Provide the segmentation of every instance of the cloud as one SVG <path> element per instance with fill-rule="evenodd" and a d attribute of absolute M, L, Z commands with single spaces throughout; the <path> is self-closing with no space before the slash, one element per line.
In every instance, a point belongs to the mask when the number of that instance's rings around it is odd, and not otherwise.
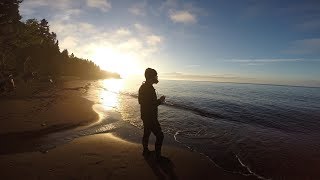
<path fill-rule="evenodd" d="M 201 66 L 197 64 L 189 64 L 191 65 L 187 65 L 184 67 L 189 68 L 197 68 Z"/>
<path fill-rule="evenodd" d="M 64 10 L 63 11 L 70 9 L 77 9 L 74 7 L 78 7 L 80 4 L 80 2 L 71 1 L 67 0 L 54 0 L 56 1 L 48 0 L 24 0 L 21 4 L 19 9 L 20 13 L 23 17 L 28 17 L 32 16 L 38 12 L 38 10 L 45 7 L 49 9 L 49 10 L 60 11 Z M 64 12 L 63 12 L 63 14 L 67 14 Z"/>
<path fill-rule="evenodd" d="M 48 0 L 25 0 L 22 2 L 22 6 L 30 8 L 34 8 L 39 7 L 48 6 L 52 8 L 64 9 L 65 8 L 69 7 L 72 3 L 72 1 L 68 0 L 54 0 L 56 1 Z"/>
<path fill-rule="evenodd" d="M 56 19 L 49 22 L 50 28 L 50 30 L 56 33 L 59 39 L 60 38 L 65 38 L 70 36 L 79 38 L 79 39 L 94 35 L 97 31 L 94 25 L 84 22 L 77 22 L 71 23 L 72 20 L 58 19 Z M 83 35 L 83 37 L 80 36 Z"/>
<path fill-rule="evenodd" d="M 188 11 L 171 11 L 170 13 L 169 11 L 169 16 L 172 21 L 177 23 L 192 24 L 196 23 L 197 21 L 197 20 L 196 16 Z"/>
<path fill-rule="evenodd" d="M 162 14 L 168 14 L 169 19 L 174 22 L 177 23 L 189 24 L 193 24 L 198 22 L 198 17 L 203 16 L 207 16 L 208 12 L 203 8 L 201 8 L 197 6 L 197 2 L 184 1 L 176 0 L 164 0 L 159 9 L 161 15 Z"/>
<path fill-rule="evenodd" d="M 131 31 L 127 30 L 129 29 L 123 28 L 119 28 L 118 31 L 117 29 L 115 33 L 119 36 L 127 36 L 131 35 Z"/>
<path fill-rule="evenodd" d="M 119 49 L 126 51 L 138 51 L 142 50 L 143 46 L 143 42 L 140 40 L 136 38 L 132 37 L 131 38 L 125 41 L 118 42 L 117 47 Z"/>
<path fill-rule="evenodd" d="M 235 59 L 227 60 L 232 62 L 247 63 L 270 63 L 285 62 L 295 62 L 304 60 L 302 59 L 284 59 L 278 58 L 280 59 Z"/>
<path fill-rule="evenodd" d="M 143 1 L 145 2 L 135 4 L 128 9 L 129 12 L 135 15 L 140 16 L 144 16 L 146 15 L 146 11 L 145 9 L 147 5 L 146 1 Z"/>
<path fill-rule="evenodd" d="M 145 16 L 145 12 L 142 10 L 136 7 L 131 7 L 130 9 L 129 7 L 129 12 L 135 15 L 140 16 Z"/>
<path fill-rule="evenodd" d="M 93 8 L 97 8 L 104 12 L 106 12 L 111 9 L 111 3 L 107 1 L 109 0 L 87 0 L 87 4 L 88 6 Z"/>
<path fill-rule="evenodd" d="M 97 50 L 102 52 L 106 51 L 110 51 L 110 53 L 116 53 L 115 57 L 119 55 L 134 57 L 139 61 L 143 61 L 154 53 L 158 51 L 163 39 L 161 36 L 153 33 L 151 28 L 141 24 L 137 23 L 132 26 L 125 27 L 121 27 L 114 29 L 107 29 L 98 25 L 82 22 L 78 22 L 71 19 L 63 19 L 57 18 L 50 22 L 51 31 L 58 33 L 57 34 L 60 44 L 60 49 L 68 49 L 70 53 L 73 52 L 76 56 L 92 60 L 99 64 L 99 62 L 94 59 Z M 135 33 L 131 33 L 135 30 Z"/>
<path fill-rule="evenodd" d="M 141 33 L 148 33 L 149 32 L 149 28 L 145 26 L 140 24 L 141 23 L 135 23 L 134 26 L 137 31 Z"/>
<path fill-rule="evenodd" d="M 179 4 L 177 0 L 165 0 L 161 5 L 159 9 L 161 10 L 159 11 L 163 11 L 165 9 L 171 9 L 176 8 L 180 5 Z"/>
<path fill-rule="evenodd" d="M 83 13 L 83 10 L 79 9 L 83 4 L 83 2 L 81 1 L 59 0 L 54 1 L 46 0 L 24 0 L 21 4 L 19 10 L 21 14 L 24 19 L 32 18 L 36 18 L 41 19 L 46 18 L 50 23 L 52 19 L 55 19 L 68 20 Z M 42 13 L 44 12 L 45 14 Z"/>
<path fill-rule="evenodd" d="M 293 42 L 292 42 L 290 46 L 285 52 L 291 54 L 315 54 L 319 55 L 320 53 L 320 38 L 312 38 L 310 39 L 297 40 Z"/>
<path fill-rule="evenodd" d="M 277 58 L 273 58 L 268 59 L 232 59 L 226 60 L 224 61 L 238 63 L 250 66 L 258 66 L 272 63 L 276 63 L 291 62 L 296 62 L 305 61 L 305 59 L 301 59 L 297 58 L 293 59 Z"/>
<path fill-rule="evenodd" d="M 29 16 L 33 14 L 38 10 L 41 8 L 46 7 L 50 10 L 58 10 L 62 12 L 56 12 L 56 14 L 66 15 L 67 14 L 63 11 L 65 10 L 72 9 L 78 9 L 84 5 L 84 4 L 91 8 L 97 8 L 104 12 L 106 12 L 111 9 L 111 3 L 107 0 L 89 0 L 81 1 L 61 0 L 24 0 L 21 5 L 20 9 L 21 13 L 23 16 L 25 15 Z"/>
<path fill-rule="evenodd" d="M 21 5 L 19 9 L 19 13 L 23 16 L 21 17 L 25 17 L 28 16 L 28 17 L 34 14 L 35 14 L 36 11 L 32 8 L 25 5 Z"/>
<path fill-rule="evenodd" d="M 68 36 L 63 39 L 62 40 L 60 43 L 60 46 L 64 47 L 68 47 L 70 49 L 76 47 L 78 44 L 77 38 L 70 36 Z"/>
<path fill-rule="evenodd" d="M 63 10 L 63 13 L 58 13 L 52 17 L 55 19 L 68 20 L 69 20 L 73 17 L 80 15 L 83 12 L 79 9 L 67 9 Z"/>
<path fill-rule="evenodd" d="M 150 45 L 154 46 L 162 42 L 162 38 L 160 36 L 154 35 L 150 35 L 148 36 L 147 37 L 147 43 Z"/>

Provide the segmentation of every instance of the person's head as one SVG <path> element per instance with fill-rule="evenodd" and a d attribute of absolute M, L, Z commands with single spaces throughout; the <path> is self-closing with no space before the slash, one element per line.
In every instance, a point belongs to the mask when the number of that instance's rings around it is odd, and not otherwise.
<path fill-rule="evenodd" d="M 148 82 L 152 84 L 155 84 L 153 83 L 157 84 L 159 82 L 158 79 L 157 73 L 156 70 L 155 70 L 151 68 L 147 68 L 145 71 L 145 75 L 144 73 L 146 80 L 146 82 Z"/>

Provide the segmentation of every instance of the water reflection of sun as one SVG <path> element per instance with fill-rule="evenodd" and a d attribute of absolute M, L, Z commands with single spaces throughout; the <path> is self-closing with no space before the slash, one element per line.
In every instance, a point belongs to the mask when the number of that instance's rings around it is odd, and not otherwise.
<path fill-rule="evenodd" d="M 121 91 L 123 87 L 123 80 L 119 79 L 107 79 L 102 81 L 103 88 L 100 93 L 101 104 L 102 104 L 105 110 L 117 109 L 119 105 L 119 94 Z"/>

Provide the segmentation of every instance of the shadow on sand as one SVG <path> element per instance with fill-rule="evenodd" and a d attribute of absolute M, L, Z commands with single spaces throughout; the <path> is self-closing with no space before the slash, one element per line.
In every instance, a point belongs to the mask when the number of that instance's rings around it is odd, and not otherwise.
<path fill-rule="evenodd" d="M 175 167 L 173 163 L 169 158 L 162 156 L 160 161 L 157 161 L 155 157 L 155 151 L 149 151 L 151 152 L 147 155 L 149 156 L 144 156 L 144 158 L 145 160 L 153 171 L 153 172 L 158 178 L 159 179 L 168 179 L 177 180 L 178 178 L 175 173 L 174 170 Z"/>

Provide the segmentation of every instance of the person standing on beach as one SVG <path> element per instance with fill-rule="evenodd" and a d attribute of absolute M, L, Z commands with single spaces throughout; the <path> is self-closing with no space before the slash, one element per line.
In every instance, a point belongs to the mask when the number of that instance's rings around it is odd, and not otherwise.
<path fill-rule="evenodd" d="M 24 63 L 24 74 L 28 74 L 32 73 L 32 69 L 33 69 L 32 65 L 32 61 L 30 56 L 28 57 L 27 57 Z"/>
<path fill-rule="evenodd" d="M 158 78 L 156 70 L 148 67 L 145 71 L 145 77 L 146 81 L 140 86 L 139 90 L 138 99 L 140 106 L 141 118 L 143 122 L 144 132 L 142 140 L 143 150 L 143 156 L 147 156 L 151 153 L 148 148 L 148 143 L 151 132 L 156 136 L 155 149 L 156 155 L 156 159 L 160 161 L 161 155 L 161 150 L 162 144 L 164 137 L 164 135 L 161 129 L 158 119 L 158 106 L 165 101 L 165 96 L 161 96 L 158 100 L 153 84 L 158 84 Z"/>

